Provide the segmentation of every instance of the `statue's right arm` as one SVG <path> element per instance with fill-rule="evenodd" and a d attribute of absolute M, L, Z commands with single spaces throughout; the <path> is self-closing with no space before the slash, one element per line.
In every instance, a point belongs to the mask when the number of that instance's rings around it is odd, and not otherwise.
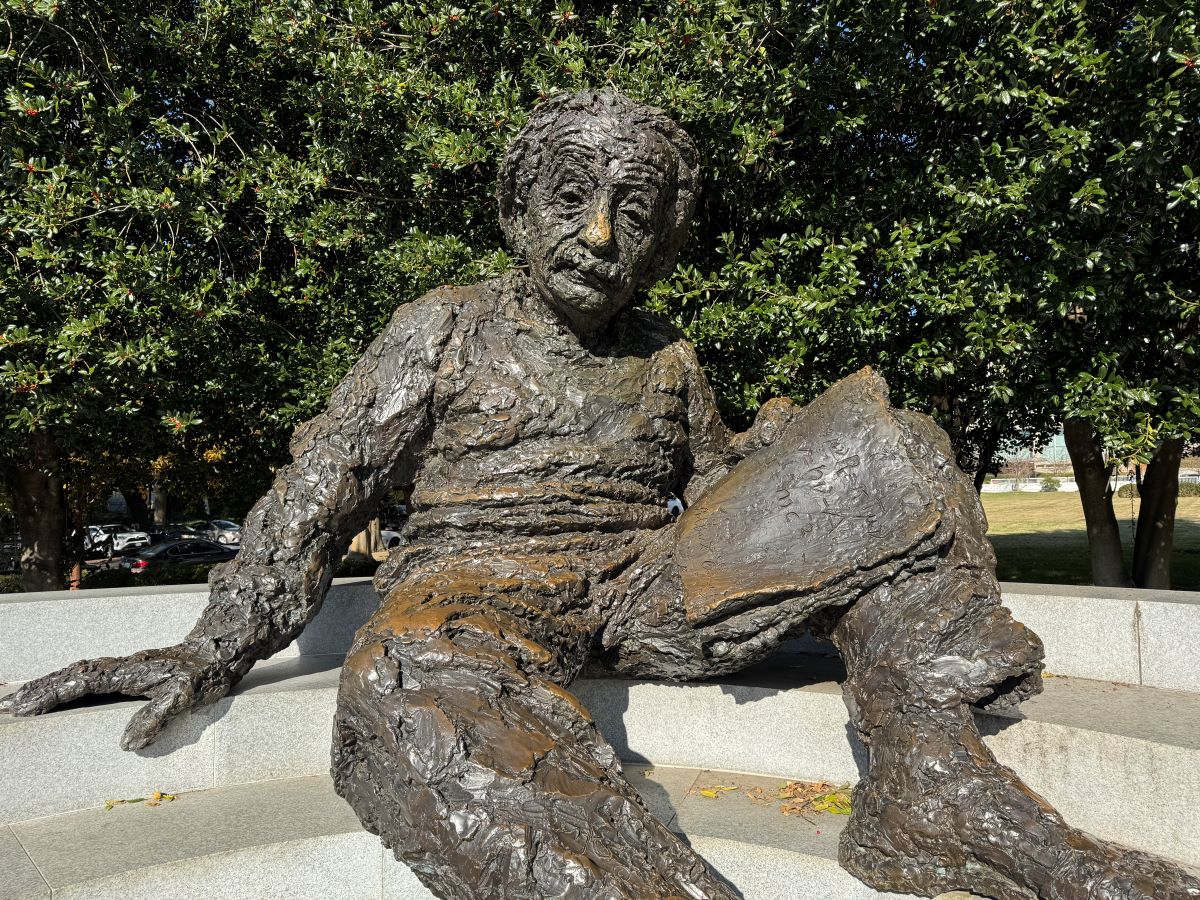
<path fill-rule="evenodd" d="M 197 624 L 180 644 L 121 657 L 84 660 L 28 683 L 0 703 L 0 711 L 32 716 L 88 694 L 115 693 L 151 698 L 130 722 L 120 743 L 127 749 L 139 749 L 154 740 L 166 720 L 180 712 L 221 698 L 258 661 L 287 646 L 318 612 L 336 566 L 354 536 L 365 527 L 392 486 L 410 478 L 433 426 L 434 393 L 454 327 L 455 289 L 442 289 L 402 307 L 334 391 L 324 412 L 298 428 L 291 442 L 292 462 L 279 470 L 270 491 L 258 501 L 247 518 L 237 558 L 212 573 L 210 599 Z"/>

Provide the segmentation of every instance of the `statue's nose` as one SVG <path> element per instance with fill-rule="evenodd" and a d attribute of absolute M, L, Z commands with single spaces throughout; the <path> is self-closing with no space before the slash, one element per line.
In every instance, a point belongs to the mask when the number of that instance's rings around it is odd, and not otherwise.
<path fill-rule="evenodd" d="M 583 240 L 593 250 L 605 250 L 612 244 L 613 235 L 606 204 L 601 197 L 601 201 L 597 203 L 591 219 L 583 233 Z"/>

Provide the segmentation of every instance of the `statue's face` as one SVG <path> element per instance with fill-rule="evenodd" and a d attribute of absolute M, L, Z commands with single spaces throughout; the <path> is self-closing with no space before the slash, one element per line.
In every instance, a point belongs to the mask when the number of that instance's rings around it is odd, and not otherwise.
<path fill-rule="evenodd" d="M 666 224 L 663 202 L 673 156 L 663 140 L 651 132 L 630 134 L 614 122 L 597 119 L 585 129 L 573 130 L 557 140 L 530 193 L 526 215 L 527 254 L 532 278 L 546 299 L 564 315 L 578 333 L 589 333 L 601 327 L 628 302 L 648 273 Z"/>

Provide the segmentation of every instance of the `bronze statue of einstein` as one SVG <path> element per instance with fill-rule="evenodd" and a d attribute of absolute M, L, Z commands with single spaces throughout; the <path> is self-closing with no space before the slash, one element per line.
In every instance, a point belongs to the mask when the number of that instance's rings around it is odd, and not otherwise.
<path fill-rule="evenodd" d="M 294 640 L 320 607 L 338 560 L 394 485 L 412 486 L 407 539 L 376 575 L 382 606 L 358 634 L 342 672 L 333 746 L 334 784 L 362 819 L 441 898 L 731 898 L 738 894 L 647 810 L 570 686 L 585 664 L 631 676 L 685 681 L 720 676 L 759 662 L 790 636 L 808 629 L 830 636 L 846 664 L 845 698 L 854 728 L 871 753 L 841 845 L 841 864 L 874 888 L 928 895 L 964 888 L 989 897 L 1111 900 L 1200 898 L 1200 883 L 1163 861 L 1096 840 L 1076 830 L 994 758 L 980 739 L 970 708 L 1015 703 L 1040 690 L 1041 642 L 1002 607 L 981 507 L 941 431 L 924 415 L 889 408 L 884 381 L 867 369 L 842 381 L 805 408 L 773 400 L 743 435 L 726 430 L 695 354 L 675 328 L 629 305 L 637 293 L 671 270 L 699 189 L 697 149 L 663 113 L 605 91 L 553 97 L 538 107 L 502 162 L 498 194 L 504 234 L 526 265 L 485 284 L 440 288 L 402 307 L 333 393 L 326 411 L 296 430 L 290 463 L 249 515 L 238 557 L 212 575 L 211 603 L 180 645 L 121 658 L 84 661 L 25 685 L 3 708 L 34 715 L 86 694 L 111 692 L 150 697 L 122 738 L 129 750 L 151 743 L 167 718 L 225 695 L 250 668 Z M 671 498 L 682 498 L 688 509 L 675 520 Z"/>

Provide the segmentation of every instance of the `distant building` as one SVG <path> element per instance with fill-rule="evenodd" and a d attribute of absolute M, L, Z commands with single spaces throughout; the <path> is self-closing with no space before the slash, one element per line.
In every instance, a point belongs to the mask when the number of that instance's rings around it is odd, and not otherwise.
<path fill-rule="evenodd" d="M 1054 490 L 1077 491 L 1073 470 L 1063 434 L 1060 430 L 1043 449 L 1032 448 L 1009 455 L 1001 466 L 999 476 L 983 489 L 990 492 L 1007 491 L 1023 491 L 1030 492 L 1050 489 L 1040 481 L 1043 476 L 1051 475 L 1059 479 L 1059 484 Z M 1180 483 L 1200 482 L 1200 458 L 1190 457 L 1183 460 L 1180 470 Z M 1125 484 L 1136 482 L 1136 475 L 1133 466 L 1120 466 L 1115 473 L 1111 482 L 1114 490 Z"/>
<path fill-rule="evenodd" d="M 106 512 L 110 515 L 117 518 L 124 518 L 128 516 L 128 505 L 122 494 L 118 491 L 114 491 L 106 503 Z"/>
<path fill-rule="evenodd" d="M 1000 468 L 1000 475 L 1012 477 L 1032 477 L 1041 473 L 1071 474 L 1072 468 L 1063 433 L 1059 431 L 1044 448 L 1032 448 L 1009 455 Z"/>

